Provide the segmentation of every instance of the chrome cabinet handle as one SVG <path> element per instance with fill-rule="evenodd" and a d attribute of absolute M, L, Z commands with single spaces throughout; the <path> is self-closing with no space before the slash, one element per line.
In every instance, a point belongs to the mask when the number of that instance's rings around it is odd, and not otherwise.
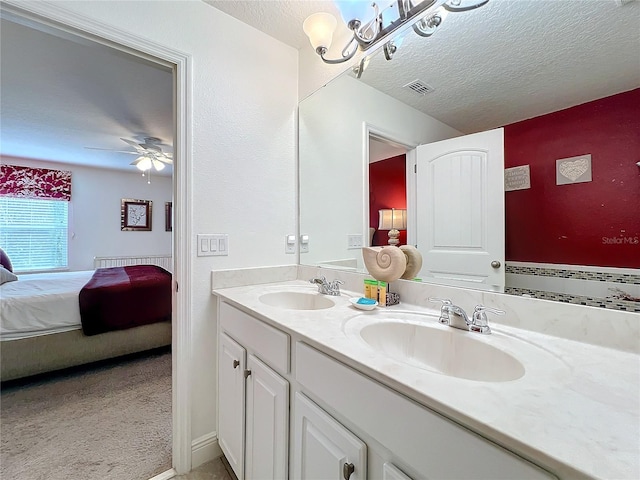
<path fill-rule="evenodd" d="M 251 374 L 251 370 L 249 370 L 245 369 L 244 372 L 244 377 L 245 379 L 249 377 Z"/>
<path fill-rule="evenodd" d="M 234 369 L 238 367 L 240 364 L 241 363 L 237 360 L 234 360 L 233 363 L 233 367 Z"/>
<path fill-rule="evenodd" d="M 343 466 L 343 474 L 344 480 L 349 480 L 351 476 L 354 472 L 355 471 L 355 467 L 353 463 L 345 463 Z"/>

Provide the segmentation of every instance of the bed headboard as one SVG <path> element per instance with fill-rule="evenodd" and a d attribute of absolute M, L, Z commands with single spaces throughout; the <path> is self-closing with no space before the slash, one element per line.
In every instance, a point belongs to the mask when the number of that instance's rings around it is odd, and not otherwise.
<path fill-rule="evenodd" d="M 173 269 L 173 260 L 171 255 L 150 255 L 148 256 L 122 256 L 100 257 L 94 257 L 94 268 L 101 268 L 125 266 L 136 265 L 157 265 L 172 273 Z"/>

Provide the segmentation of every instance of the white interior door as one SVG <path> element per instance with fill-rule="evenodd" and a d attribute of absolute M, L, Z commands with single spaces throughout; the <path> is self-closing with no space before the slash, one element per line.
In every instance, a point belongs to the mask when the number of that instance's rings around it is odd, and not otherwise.
<path fill-rule="evenodd" d="M 505 282 L 504 257 L 504 141 L 503 128 L 418 146 L 416 154 L 416 234 L 417 246 L 423 256 L 423 268 L 419 275 L 424 279 L 437 279 L 439 283 L 458 285 L 471 285 L 496 291 L 503 291 Z"/>

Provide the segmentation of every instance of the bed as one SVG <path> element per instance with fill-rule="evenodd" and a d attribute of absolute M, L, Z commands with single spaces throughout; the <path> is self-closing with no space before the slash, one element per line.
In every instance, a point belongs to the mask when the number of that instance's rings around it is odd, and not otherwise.
<path fill-rule="evenodd" d="M 157 266 L 142 265 L 99 269 L 90 271 L 21 275 L 18 280 L 0 285 L 0 379 L 5 381 L 170 345 L 171 341 L 171 274 Z M 146 304 L 150 308 L 140 308 Z"/>

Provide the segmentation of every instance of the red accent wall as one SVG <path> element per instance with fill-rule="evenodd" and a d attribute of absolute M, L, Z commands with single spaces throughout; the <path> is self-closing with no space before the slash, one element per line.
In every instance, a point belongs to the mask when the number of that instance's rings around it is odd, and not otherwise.
<path fill-rule="evenodd" d="M 407 204 L 406 193 L 406 155 L 402 155 L 379 161 L 370 164 L 369 169 L 370 218 L 370 226 L 376 229 L 373 239 L 372 245 L 388 245 L 388 231 L 378 231 L 379 210 L 391 208 L 405 209 Z M 406 231 L 400 231 L 399 239 L 401 244 L 406 244 Z"/>
<path fill-rule="evenodd" d="M 506 260 L 517 261 L 640 268 L 640 169 L 636 164 L 640 159 L 640 88 L 630 91 L 506 126 L 505 131 L 505 168 L 530 164 L 531 189 L 506 192 Z M 592 182 L 556 186 L 556 160 L 591 153 L 592 163 Z"/>

